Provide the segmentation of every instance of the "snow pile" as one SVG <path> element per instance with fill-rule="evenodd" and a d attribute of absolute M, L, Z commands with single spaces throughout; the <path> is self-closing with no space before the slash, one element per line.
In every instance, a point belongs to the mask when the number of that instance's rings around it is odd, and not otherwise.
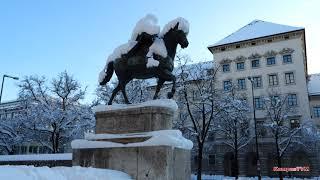
<path fill-rule="evenodd" d="M 151 35 L 158 34 L 159 34 L 160 30 L 160 28 L 157 24 L 158 20 L 157 19 L 154 15 L 150 14 L 149 14 L 144 17 L 138 21 L 132 33 L 131 39 L 126 43 L 121 45 L 114 49 L 114 51 L 108 56 L 105 67 L 104 68 L 99 74 L 99 83 L 101 83 L 106 75 L 106 71 L 109 63 L 119 58 L 123 55 L 128 53 L 137 43 L 136 39 L 138 35 L 142 33 L 143 32 L 145 32 Z"/>
<path fill-rule="evenodd" d="M 235 177 L 226 176 L 220 175 L 208 175 L 202 174 L 202 180 L 235 180 Z M 318 180 L 319 178 L 320 177 L 306 178 L 298 178 L 294 177 L 292 178 L 282 178 L 285 180 L 302 180 L 306 179 L 311 180 Z M 258 177 L 239 177 L 238 180 L 258 180 Z M 262 177 L 262 180 L 279 180 L 278 176 L 277 178 L 266 177 Z M 196 180 L 197 178 L 197 176 L 193 174 L 191 176 L 191 180 Z"/>
<path fill-rule="evenodd" d="M 128 174 L 118 171 L 105 169 L 87 168 L 77 166 L 73 167 L 55 167 L 51 168 L 47 167 L 22 166 L 0 166 L 0 179 L 21 180 L 21 179 L 26 180 L 91 180 L 96 179 L 96 180 L 100 179 L 107 180 L 132 180 Z"/>
<path fill-rule="evenodd" d="M 171 99 L 159 99 L 155 100 L 152 100 L 140 103 L 134 104 L 122 104 L 104 105 L 98 105 L 93 107 L 93 109 L 94 113 L 99 112 L 109 111 L 114 110 L 128 109 L 132 108 L 149 107 L 163 107 L 168 108 L 174 111 L 175 111 L 179 108 L 178 107 L 175 101 Z"/>
<path fill-rule="evenodd" d="M 130 134 L 125 135 L 107 134 L 101 134 L 95 135 L 93 134 L 85 136 L 90 139 L 110 139 L 134 137 L 146 137 L 151 136 L 151 138 L 143 142 L 123 144 L 122 143 L 118 143 L 103 141 L 81 140 L 76 140 L 72 141 L 71 145 L 73 149 L 77 149 L 98 148 L 103 148 L 126 147 L 130 147 L 153 146 L 168 146 L 185 149 L 191 150 L 193 146 L 193 144 L 191 140 L 185 139 L 182 135 L 181 131 L 177 130 L 162 130 L 158 131 L 154 131 L 145 133 L 141 133 L 141 135 L 134 133 L 132 137 Z"/>
<path fill-rule="evenodd" d="M 152 45 L 149 48 L 149 50 L 147 54 L 148 60 L 147 64 L 147 68 L 153 67 L 157 67 L 159 65 L 159 61 L 154 59 L 153 54 L 155 54 L 161 56 L 162 58 L 166 58 L 167 56 L 167 52 L 163 39 L 157 38 L 156 38 Z"/>
<path fill-rule="evenodd" d="M 72 153 L 63 153 L 61 154 L 37 154 L 19 155 L 0 155 L 0 161 L 43 161 L 60 160 L 72 160 Z"/>
<path fill-rule="evenodd" d="M 137 36 L 143 32 L 147 32 L 145 33 L 152 35 L 159 34 L 160 32 L 160 26 L 157 25 L 158 21 L 158 19 L 152 14 L 148 14 L 143 18 L 141 19 L 137 22 L 135 27 L 132 33 L 131 40 L 134 41 L 136 40 Z"/>
<path fill-rule="evenodd" d="M 175 19 L 166 24 L 162 30 L 160 34 L 160 37 L 164 37 L 163 36 L 177 25 L 177 23 L 179 23 L 178 28 L 178 30 L 181 30 L 187 34 L 189 33 L 189 22 L 185 19 L 181 17 L 179 17 Z"/>
<path fill-rule="evenodd" d="M 262 37 L 278 34 L 293 31 L 305 29 L 302 27 L 296 27 L 284 25 L 258 20 L 255 20 L 250 23 L 233 33 L 221 40 L 214 44 L 209 46 L 210 47 L 211 47 L 238 42 L 257 38 Z"/>
<path fill-rule="evenodd" d="M 318 74 L 311 74 L 310 77 L 308 84 L 308 89 L 309 95 L 320 95 L 320 73 Z"/>
<path fill-rule="evenodd" d="M 131 40 L 127 43 L 123 44 L 114 49 L 114 51 L 108 56 L 105 67 L 104 68 L 99 74 L 99 83 L 101 83 L 106 75 L 106 73 L 108 66 L 109 63 L 119 58 L 121 58 L 121 56 L 128 53 L 137 43 L 137 41 L 131 41 Z"/>

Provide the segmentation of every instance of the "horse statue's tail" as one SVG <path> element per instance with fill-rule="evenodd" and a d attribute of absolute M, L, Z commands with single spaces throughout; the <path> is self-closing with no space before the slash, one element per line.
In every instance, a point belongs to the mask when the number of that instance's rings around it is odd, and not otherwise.
<path fill-rule="evenodd" d="M 113 74 L 114 68 L 113 64 L 115 63 L 112 61 L 108 63 L 107 68 L 108 69 L 104 69 L 100 74 L 99 84 L 101 85 L 105 85 L 108 81 L 109 82 Z"/>

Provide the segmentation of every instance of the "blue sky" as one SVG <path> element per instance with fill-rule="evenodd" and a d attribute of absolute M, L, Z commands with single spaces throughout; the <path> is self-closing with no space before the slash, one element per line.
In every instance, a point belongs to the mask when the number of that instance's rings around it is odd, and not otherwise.
<path fill-rule="evenodd" d="M 156 14 L 162 28 L 166 22 L 180 16 L 185 18 L 190 22 L 189 47 L 181 52 L 189 54 L 194 61 L 212 60 L 212 56 L 206 47 L 225 37 L 253 20 L 257 19 L 294 26 L 302 26 L 306 28 L 308 64 L 309 73 L 315 73 L 320 72 L 320 63 L 317 52 L 320 48 L 320 10 L 320 1 L 314 0 L 275 0 L 261 1 L 243 0 L 239 1 L 229 0 L 222 1 L 206 0 L 201 1 L 169 0 L 156 1 L 144 0 L 131 1 L 119 0 L 110 1 L 102 0 L 89 1 L 85 0 L 58 0 L 54 1 L 32 0 L 25 1 L 3 0 L 0 4 L 0 76 L 7 74 L 17 76 L 21 78 L 27 75 L 43 75 L 50 79 L 65 70 L 72 74 L 84 86 L 88 86 L 86 99 L 87 103 L 94 98 L 93 92 L 96 87 L 98 74 L 103 67 L 107 57 L 115 47 L 126 42 L 131 36 L 132 29 L 137 21 L 148 13 Z M 14 80 L 6 79 L 2 101 L 14 100 L 17 96 L 18 89 Z"/>

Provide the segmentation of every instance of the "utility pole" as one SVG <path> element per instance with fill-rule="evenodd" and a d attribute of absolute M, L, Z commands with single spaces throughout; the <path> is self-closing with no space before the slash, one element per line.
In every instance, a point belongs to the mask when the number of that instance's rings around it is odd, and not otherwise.
<path fill-rule="evenodd" d="M 257 130 L 257 126 L 256 113 L 255 109 L 254 92 L 254 81 L 252 77 L 248 77 L 248 79 L 251 83 L 252 100 L 253 110 L 253 114 L 255 134 L 255 139 L 256 151 L 257 163 L 256 161 L 257 165 L 257 169 L 258 179 L 261 180 L 261 176 L 260 161 L 258 145 L 258 139 Z"/>

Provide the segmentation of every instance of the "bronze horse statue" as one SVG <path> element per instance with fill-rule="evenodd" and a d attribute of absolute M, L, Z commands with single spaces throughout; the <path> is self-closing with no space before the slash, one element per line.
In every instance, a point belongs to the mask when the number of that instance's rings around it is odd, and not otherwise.
<path fill-rule="evenodd" d="M 147 57 L 148 50 L 152 43 L 150 41 L 150 37 L 145 40 L 138 43 L 142 44 L 134 47 L 136 47 L 134 51 L 130 50 L 127 54 L 123 55 L 122 57 L 109 62 L 106 69 L 105 76 L 100 84 L 100 85 L 104 85 L 109 82 L 115 70 L 118 80 L 118 84 L 113 91 L 110 99 L 107 105 L 111 105 L 113 100 L 117 93 L 121 90 L 126 104 L 130 104 L 129 100 L 128 100 L 125 88 L 127 83 L 134 79 L 146 79 L 154 77 L 158 79 L 156 90 L 153 99 L 158 99 L 158 94 L 163 85 L 165 81 L 172 81 L 172 87 L 171 92 L 168 92 L 167 96 L 169 99 L 173 97 L 176 89 L 176 77 L 172 73 L 174 66 L 174 60 L 178 43 L 183 48 L 187 47 L 189 43 L 187 39 L 187 34 L 183 30 L 179 30 L 179 22 L 161 37 L 163 40 L 165 47 L 167 51 L 167 56 L 163 57 L 157 54 L 153 54 L 153 58 L 158 61 L 159 61 L 159 65 L 155 67 L 147 67 Z"/>

